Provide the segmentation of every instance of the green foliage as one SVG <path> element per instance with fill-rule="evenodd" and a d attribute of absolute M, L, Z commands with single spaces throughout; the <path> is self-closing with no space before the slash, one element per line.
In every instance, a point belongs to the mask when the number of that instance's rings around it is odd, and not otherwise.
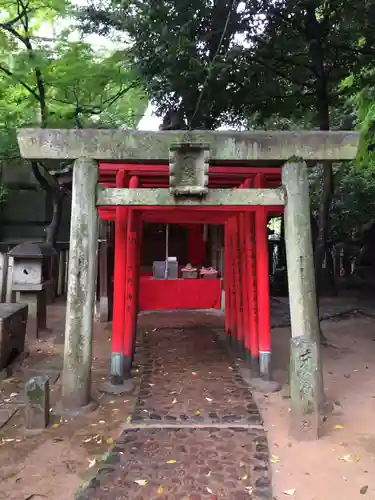
<path fill-rule="evenodd" d="M 132 58 L 143 78 L 146 88 L 160 115 L 172 108 L 181 108 L 188 124 L 195 128 L 217 128 L 222 122 L 241 115 L 242 106 L 240 91 L 243 86 L 243 62 L 247 57 L 248 50 L 239 42 L 239 38 L 247 29 L 247 18 L 254 27 L 257 2 L 242 2 L 238 0 L 222 0 L 213 2 L 209 0 L 130 0 L 126 2 L 119 0 L 106 0 L 96 9 L 94 4 L 82 13 L 87 30 L 110 33 L 116 30 L 126 33 L 132 44 L 131 49 Z"/>
<path fill-rule="evenodd" d="M 75 25 L 71 24 L 71 29 L 58 31 L 53 40 L 42 38 L 39 31 L 44 27 L 51 27 L 62 22 L 66 23 L 73 12 L 68 0 L 46 0 L 42 3 L 38 0 L 0 0 L 1 13 L 0 22 L 0 155 L 13 156 L 17 153 L 14 128 L 25 126 L 69 127 L 106 126 L 134 128 L 143 114 L 147 105 L 147 97 L 140 83 L 139 78 L 131 68 L 127 51 L 101 51 L 82 41 L 71 42 L 69 36 Z"/>

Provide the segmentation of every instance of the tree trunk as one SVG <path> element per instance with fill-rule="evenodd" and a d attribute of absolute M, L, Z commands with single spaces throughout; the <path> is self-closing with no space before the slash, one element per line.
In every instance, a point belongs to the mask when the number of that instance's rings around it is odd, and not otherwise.
<path fill-rule="evenodd" d="M 62 212 L 62 203 L 64 196 L 64 192 L 63 194 L 62 190 L 52 194 L 53 211 L 51 223 L 47 227 L 45 231 L 46 234 L 45 239 L 46 243 L 49 243 L 55 249 L 57 241 L 57 236 L 60 225 Z"/>
<path fill-rule="evenodd" d="M 325 59 L 325 42 L 330 30 L 327 26 L 323 29 L 316 15 L 315 6 L 312 1 L 306 13 L 306 32 L 308 37 L 309 49 L 309 53 L 316 80 L 315 86 L 316 94 L 316 101 L 317 121 L 320 130 L 325 131 L 330 130 L 330 121 L 329 110 L 330 102 L 327 76 L 324 63 Z M 333 177 L 332 162 L 327 161 L 323 163 L 323 182 L 318 221 L 319 228 L 314 253 L 317 304 L 319 312 L 319 299 L 321 288 L 321 271 L 324 258 L 329 229 L 329 214 L 334 187 L 333 182 Z M 321 341 L 324 342 L 325 338 L 320 330 L 321 337 Z"/>

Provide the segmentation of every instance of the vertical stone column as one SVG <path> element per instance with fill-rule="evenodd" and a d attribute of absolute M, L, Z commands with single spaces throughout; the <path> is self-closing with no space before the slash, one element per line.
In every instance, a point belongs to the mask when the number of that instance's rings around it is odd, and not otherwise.
<path fill-rule="evenodd" d="M 320 418 L 319 411 L 320 401 L 323 396 L 319 336 L 319 321 L 316 301 L 315 282 L 310 218 L 309 187 L 307 166 L 302 160 L 293 158 L 282 167 L 282 181 L 285 188 L 287 197 L 284 216 L 287 266 L 292 338 L 291 343 L 291 357 L 290 370 L 292 434 L 296 439 L 315 439 L 319 437 Z"/>
<path fill-rule="evenodd" d="M 66 311 L 65 336 L 64 363 L 62 378 L 62 399 L 57 408 L 57 413 L 71 415 L 78 415 L 94 409 L 96 405 L 91 399 L 91 373 L 93 322 L 96 279 L 97 212 L 96 207 L 96 194 L 98 175 L 98 166 L 96 161 L 86 158 L 80 158 L 75 161 L 73 171 L 71 220 L 70 237 L 69 268 L 68 289 Z"/>

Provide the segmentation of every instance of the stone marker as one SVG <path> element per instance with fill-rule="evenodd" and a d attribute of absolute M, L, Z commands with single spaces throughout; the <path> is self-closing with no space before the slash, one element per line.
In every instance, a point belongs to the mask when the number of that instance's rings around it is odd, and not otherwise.
<path fill-rule="evenodd" d="M 37 376 L 29 379 L 25 385 L 26 404 L 25 413 L 25 423 L 27 429 L 42 429 L 47 427 L 49 423 L 49 412 L 50 408 L 49 399 L 49 376 Z"/>

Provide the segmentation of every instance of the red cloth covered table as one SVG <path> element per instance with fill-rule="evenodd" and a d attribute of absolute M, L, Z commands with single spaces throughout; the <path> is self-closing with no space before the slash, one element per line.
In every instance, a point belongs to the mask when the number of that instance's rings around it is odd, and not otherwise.
<path fill-rule="evenodd" d="M 140 310 L 162 310 L 185 309 L 209 309 L 211 308 L 220 309 L 221 301 L 222 279 L 188 279 L 166 280 L 156 280 L 148 276 L 140 276 L 140 282 L 139 305 Z"/>

